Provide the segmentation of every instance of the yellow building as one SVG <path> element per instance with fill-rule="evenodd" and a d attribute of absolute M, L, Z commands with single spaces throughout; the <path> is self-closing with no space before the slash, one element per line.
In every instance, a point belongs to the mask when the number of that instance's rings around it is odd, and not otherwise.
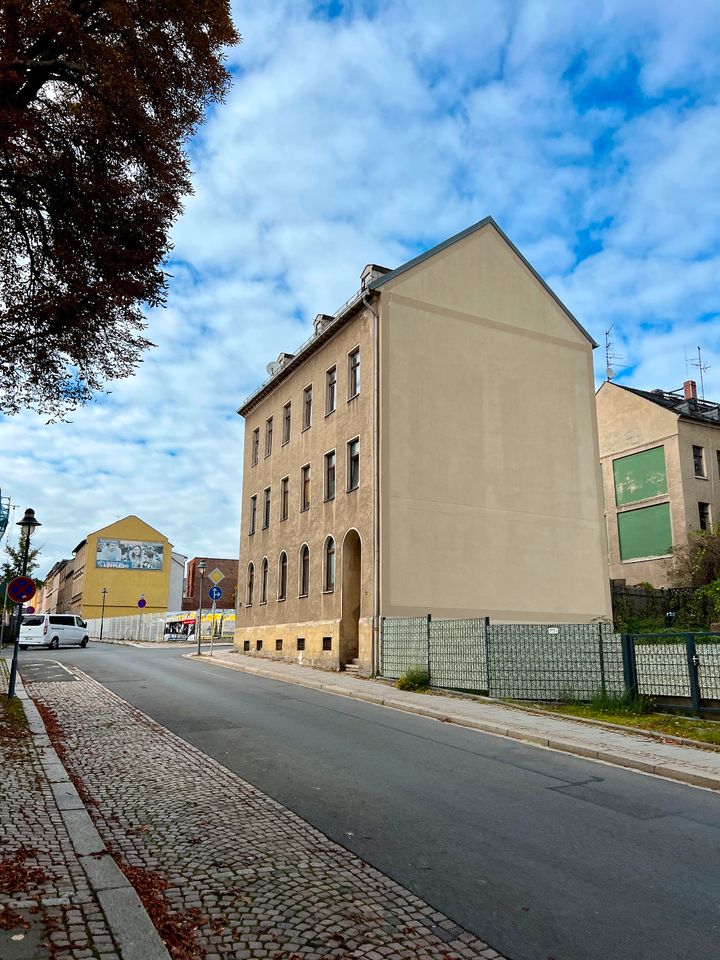
<path fill-rule="evenodd" d="M 138 602 L 142 595 L 146 601 L 145 614 L 167 612 L 173 563 L 172 546 L 167 537 L 136 516 L 131 515 L 87 535 L 75 548 L 70 611 L 87 619 L 100 617 L 104 587 L 106 591 L 105 617 L 127 616 L 138 612 Z"/>

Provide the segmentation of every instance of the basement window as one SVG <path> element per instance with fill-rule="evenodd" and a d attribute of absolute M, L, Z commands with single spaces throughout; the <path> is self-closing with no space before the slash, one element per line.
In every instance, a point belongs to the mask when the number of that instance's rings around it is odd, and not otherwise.
<path fill-rule="evenodd" d="M 283 640 L 281 639 L 276 639 L 275 643 L 275 647 L 276 651 L 282 651 L 283 647 Z"/>
<path fill-rule="evenodd" d="M 322 643 L 322 647 L 323 651 L 331 651 L 332 647 L 332 637 L 331 636 L 327 637 L 323 637 Z"/>
<path fill-rule="evenodd" d="M 297 640 L 297 650 L 300 651 L 304 651 L 305 649 L 305 638 L 298 637 Z"/>
<path fill-rule="evenodd" d="M 263 641 L 261 640 L 257 640 L 256 643 L 256 649 L 257 651 L 261 651 L 263 646 Z"/>
<path fill-rule="evenodd" d="M 243 651 L 245 652 L 249 652 L 250 650 L 250 642 L 251 641 L 247 640 L 243 642 Z"/>

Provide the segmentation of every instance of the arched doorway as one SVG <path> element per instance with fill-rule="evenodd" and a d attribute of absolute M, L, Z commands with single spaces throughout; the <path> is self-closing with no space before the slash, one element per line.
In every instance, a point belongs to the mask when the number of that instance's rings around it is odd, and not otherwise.
<path fill-rule="evenodd" d="M 352 529 L 346 533 L 342 548 L 342 578 L 341 582 L 342 598 L 342 607 L 340 637 L 340 666 L 345 666 L 348 662 L 357 659 L 359 652 L 359 625 L 361 601 L 361 540 L 356 530 Z"/>

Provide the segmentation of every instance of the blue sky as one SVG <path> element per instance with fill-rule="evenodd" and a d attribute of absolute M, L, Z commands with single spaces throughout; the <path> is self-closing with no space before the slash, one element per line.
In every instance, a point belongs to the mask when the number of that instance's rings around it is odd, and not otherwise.
<path fill-rule="evenodd" d="M 72 415 L 72 422 L 52 425 L 29 413 L 3 422 L 0 486 L 20 507 L 33 506 L 42 522 L 43 572 L 87 533 L 132 512 L 163 531 L 183 554 L 235 556 L 238 550 L 243 426 L 234 410 L 265 376 L 265 363 L 307 339 L 315 314 L 333 311 L 354 292 L 366 262 L 393 267 L 490 213 L 599 343 L 611 325 L 620 383 L 676 389 L 688 375 L 684 357 L 704 349 L 706 394 L 720 400 L 720 0 L 694 0 L 690 3 L 547 0 L 328 2 L 246 0 L 234 12 L 244 42 L 228 55 L 235 82 L 225 104 L 214 109 L 191 146 L 195 191 L 176 226 L 168 307 L 149 316 L 149 336 L 157 344 L 133 379 L 114 383 L 110 396 Z M 595 351 L 597 375 L 604 377 L 604 350 Z"/>

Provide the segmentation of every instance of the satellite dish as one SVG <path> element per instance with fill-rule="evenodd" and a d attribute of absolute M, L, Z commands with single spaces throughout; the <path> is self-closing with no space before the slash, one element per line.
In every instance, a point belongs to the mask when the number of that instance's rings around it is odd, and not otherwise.
<path fill-rule="evenodd" d="M 266 365 L 266 369 L 267 373 L 271 376 L 273 376 L 280 371 L 281 367 L 280 363 L 276 361 L 272 361 Z"/>
<path fill-rule="evenodd" d="M 606 377 L 608 381 L 610 381 L 614 378 L 615 374 L 615 372 L 612 368 L 608 366 L 606 370 Z"/>

